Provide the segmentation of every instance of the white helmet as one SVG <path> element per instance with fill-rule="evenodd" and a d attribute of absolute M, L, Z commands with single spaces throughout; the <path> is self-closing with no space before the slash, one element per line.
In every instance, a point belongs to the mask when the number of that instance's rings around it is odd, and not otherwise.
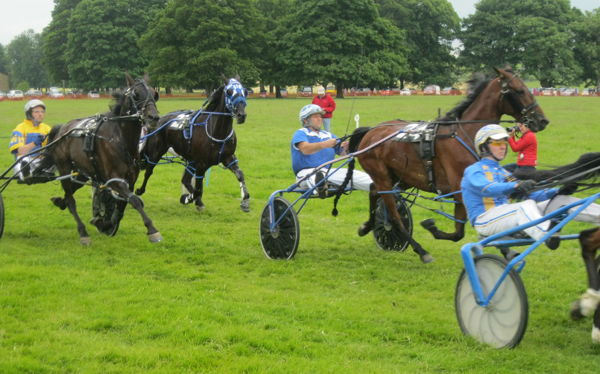
<path fill-rule="evenodd" d="M 315 104 L 310 104 L 303 106 L 299 113 L 299 119 L 302 126 L 306 126 L 305 120 L 315 113 L 320 113 L 321 115 L 325 114 L 325 111 L 319 106 Z"/>
<path fill-rule="evenodd" d="M 36 99 L 32 99 L 25 104 L 24 108 L 26 113 L 30 111 L 32 109 L 39 106 L 42 106 L 44 109 L 45 111 L 46 107 L 42 100 Z"/>
<path fill-rule="evenodd" d="M 508 134 L 506 130 L 501 126 L 497 124 L 491 124 L 483 127 L 476 133 L 474 141 L 477 153 L 482 156 L 488 153 L 489 151 L 485 145 L 489 139 L 496 140 L 508 139 Z"/>

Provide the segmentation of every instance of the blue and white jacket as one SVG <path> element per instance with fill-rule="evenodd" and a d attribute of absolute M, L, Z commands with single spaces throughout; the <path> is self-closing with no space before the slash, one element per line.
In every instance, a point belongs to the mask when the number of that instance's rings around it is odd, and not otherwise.
<path fill-rule="evenodd" d="M 509 203 L 508 196 L 515 191 L 518 181 L 508 181 L 511 174 L 496 161 L 488 158 L 484 158 L 466 168 L 463 177 L 461 184 L 462 196 L 464 204 L 467 210 L 469 220 L 473 225 L 476 218 L 486 211 L 495 207 Z M 558 189 L 544 189 L 546 190 L 535 191 L 527 197 L 536 201 L 542 201 L 547 200 L 553 197 L 557 194 Z"/>

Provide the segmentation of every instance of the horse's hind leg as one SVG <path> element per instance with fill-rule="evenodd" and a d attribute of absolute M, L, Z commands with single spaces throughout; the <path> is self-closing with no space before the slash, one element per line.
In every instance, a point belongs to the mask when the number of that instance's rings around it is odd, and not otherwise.
<path fill-rule="evenodd" d="M 76 202 L 73 196 L 74 192 L 82 186 L 75 184 L 65 179 L 62 183 L 63 189 L 65 192 L 64 198 L 54 197 L 50 199 L 55 205 L 61 209 L 67 208 L 74 218 L 77 224 L 77 229 L 79 234 L 80 240 L 80 244 L 85 245 L 91 245 L 91 239 L 84 224 L 78 214 L 76 206 Z"/>
<path fill-rule="evenodd" d="M 576 301 L 572 304 L 571 311 L 571 317 L 574 319 L 580 319 L 586 316 L 591 316 L 595 311 L 594 322 L 594 329 L 592 332 L 592 338 L 596 343 L 600 343 L 600 316 L 598 316 L 598 308 L 600 304 L 600 279 L 598 259 L 596 257 L 597 251 L 600 246 L 600 228 L 593 228 L 580 233 L 579 241 L 581 245 L 582 255 L 585 265 L 588 278 L 588 288 L 584 294 Z"/>
<path fill-rule="evenodd" d="M 184 187 L 189 193 L 187 194 L 183 193 L 179 201 L 183 204 L 188 204 L 195 201 L 196 209 L 200 212 L 204 210 L 206 205 L 202 202 L 203 186 L 203 182 L 206 170 L 197 166 L 194 177 L 187 170 L 185 171 L 181 181 Z"/>
<path fill-rule="evenodd" d="M 245 213 L 250 211 L 249 203 L 250 195 L 246 186 L 244 175 L 242 171 L 239 167 L 237 158 L 233 154 L 233 156 L 226 159 L 223 163 L 224 166 L 233 172 L 237 179 L 240 185 L 241 196 L 241 200 L 240 207 Z"/>
<path fill-rule="evenodd" d="M 142 185 L 137 189 L 136 188 L 136 193 L 137 195 L 141 195 L 145 192 L 148 181 L 151 176 L 152 176 L 154 167 L 156 165 L 149 162 L 148 161 L 144 175 L 144 177 Z"/>
<path fill-rule="evenodd" d="M 455 233 L 447 233 L 442 231 L 438 229 L 433 218 L 427 219 L 421 222 L 421 226 L 427 230 L 433 235 L 435 239 L 450 240 L 455 242 L 461 240 L 464 236 L 464 229 L 466 217 L 466 212 L 463 203 L 456 203 L 454 211 L 454 216 L 457 221 L 455 223 Z"/>

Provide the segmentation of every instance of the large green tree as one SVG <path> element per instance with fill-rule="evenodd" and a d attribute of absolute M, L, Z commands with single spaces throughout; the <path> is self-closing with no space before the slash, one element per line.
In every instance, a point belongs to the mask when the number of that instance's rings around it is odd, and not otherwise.
<path fill-rule="evenodd" d="M 450 85 L 457 80 L 456 63 L 456 58 L 452 53 L 452 44 L 460 29 L 460 20 L 450 3 L 446 0 L 376 0 L 382 16 L 391 20 L 397 27 L 405 32 L 408 49 L 407 54 L 408 70 L 400 76 L 402 83 L 411 82 L 417 84 L 426 84 L 433 83 L 443 85 Z"/>
<path fill-rule="evenodd" d="M 461 38 L 464 46 L 460 60 L 467 66 L 474 69 L 488 68 L 506 63 L 517 66 L 527 74 L 538 78 L 543 86 L 553 86 L 575 82 L 580 73 L 580 69 L 573 52 L 573 36 L 570 27 L 580 13 L 571 8 L 569 0 L 527 0 L 515 1 L 495 0 L 481 0 L 476 6 L 476 12 L 463 21 L 464 31 Z"/>
<path fill-rule="evenodd" d="M 576 58 L 582 67 L 582 74 L 581 78 L 588 83 L 600 88 L 600 8 L 592 12 L 588 12 L 582 17 L 580 21 L 575 23 L 573 27 L 576 36 L 575 53 Z"/>
<path fill-rule="evenodd" d="M 30 29 L 15 37 L 7 47 L 6 52 L 9 65 L 9 73 L 11 82 L 11 86 L 26 81 L 29 87 L 46 87 L 48 83 L 46 72 L 41 63 L 41 35 L 36 33 Z"/>
<path fill-rule="evenodd" d="M 8 69 L 8 61 L 6 57 L 4 45 L 0 44 L 0 73 L 2 73 L 7 74 L 9 70 Z"/>
<path fill-rule="evenodd" d="M 82 0 L 73 10 L 69 19 L 68 38 L 66 56 L 69 76 L 73 85 L 86 89 L 109 87 L 121 87 L 124 83 L 123 72 L 128 72 L 135 76 L 143 75 L 147 62 L 143 57 L 137 43 L 140 36 L 151 25 L 150 21 L 153 17 L 156 10 L 164 4 L 164 0 Z"/>
<path fill-rule="evenodd" d="M 43 46 L 42 44 L 43 54 L 42 61 L 48 72 L 50 80 L 56 83 L 69 80 L 66 57 L 67 53 L 68 29 L 70 19 L 72 11 L 82 0 L 54 0 L 55 5 L 52 14 L 52 19 L 50 23 L 44 30 L 42 34 Z"/>
<path fill-rule="evenodd" d="M 318 82 L 322 84 L 332 82 L 336 85 L 338 97 L 343 97 L 343 88 L 355 86 L 383 86 L 392 84 L 407 70 L 405 53 L 407 46 L 402 32 L 388 20 L 381 18 L 374 0 L 306 0 L 297 3 L 295 12 L 287 18 L 280 35 L 277 60 L 284 68 L 286 80 L 298 83 L 309 83 Z"/>
<path fill-rule="evenodd" d="M 253 0 L 173 0 L 168 3 L 164 10 L 159 13 L 152 27 L 142 37 L 140 43 L 149 62 L 149 72 L 163 86 L 213 89 L 222 83 L 222 76 L 240 75 L 244 83 L 252 86 L 259 78 L 259 71 L 256 64 L 261 58 L 261 54 L 264 44 L 262 19 L 258 13 Z"/>

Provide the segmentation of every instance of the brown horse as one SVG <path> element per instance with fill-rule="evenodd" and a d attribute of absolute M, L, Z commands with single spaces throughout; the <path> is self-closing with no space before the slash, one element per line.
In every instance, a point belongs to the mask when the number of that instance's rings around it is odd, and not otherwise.
<path fill-rule="evenodd" d="M 378 191 L 391 191 L 396 183 L 402 189 L 414 187 L 420 190 L 445 194 L 459 191 L 464 169 L 477 160 L 474 153 L 473 139 L 477 131 L 487 123 L 498 122 L 503 114 L 511 115 L 519 121 L 528 123 L 530 129 L 535 132 L 543 130 L 549 122 L 533 96 L 520 78 L 509 68 L 503 69 L 495 68 L 496 74 L 492 79 L 477 75 L 469 83 L 470 94 L 463 102 L 435 122 L 435 140 L 428 159 L 424 160 L 419 149 L 419 144 L 389 140 L 365 153 L 360 154 L 356 157 L 365 171 L 370 175 L 374 183 L 370 196 L 369 219 L 359 229 L 359 236 L 365 235 L 373 229 L 377 200 L 382 198 L 401 239 L 408 242 L 424 263 L 432 262 L 433 258 L 420 244 L 413 239 L 403 225 L 396 207 L 394 195 L 386 194 L 379 194 Z M 361 150 L 392 134 L 401 132 L 410 123 L 400 120 L 396 120 L 382 123 L 373 128 L 360 128 L 355 131 L 350 141 L 350 152 Z M 464 223 L 466 219 L 466 212 L 460 198 L 456 198 L 459 203 L 455 204 L 454 216 L 456 221 L 454 233 L 443 232 L 437 228 L 433 219 L 423 221 L 422 225 L 432 233 L 435 238 L 457 241 L 464 237 Z"/>
<path fill-rule="evenodd" d="M 146 190 L 147 183 L 155 167 L 170 147 L 187 162 L 181 181 L 187 192 L 180 197 L 180 203 L 185 204 L 195 202 L 197 210 L 202 211 L 206 205 L 202 202 L 203 186 L 202 180 L 210 166 L 221 164 L 234 173 L 240 185 L 242 199 L 240 205 L 243 211 L 248 212 L 250 195 L 247 189 L 243 172 L 238 165 L 235 153 L 237 142 L 237 138 L 233 126 L 233 119 L 236 118 L 238 124 L 244 123 L 246 118 L 246 101 L 247 91 L 239 82 L 239 76 L 224 81 L 224 85 L 215 90 L 209 97 L 203 109 L 196 111 L 180 111 L 169 113 L 161 117 L 155 134 L 149 134 L 147 141 L 142 153 L 145 170 L 143 183 L 135 192 L 141 196 Z"/>
<path fill-rule="evenodd" d="M 139 212 L 147 229 L 149 240 L 154 243 L 163 239 L 143 209 L 143 201 L 131 192 L 139 173 L 139 159 L 138 146 L 142 124 L 145 123 L 154 129 L 159 118 L 156 106 L 157 94 L 143 79 L 135 80 L 126 74 L 128 88 L 122 93 L 114 93 L 115 102 L 110 111 L 99 116 L 73 120 L 66 124 L 54 127 L 49 135 L 49 142 L 55 142 L 49 149 L 49 157 L 59 171 L 62 187 L 65 193 L 64 198 L 56 197 L 52 198 L 53 203 L 61 209 L 68 208 L 76 221 L 81 244 L 89 245 L 91 241 L 85 226 L 77 213 L 74 193 L 86 183 L 90 183 L 99 190 L 106 191 L 109 200 L 114 200 L 110 195 L 119 200 L 113 204 L 114 210 L 109 217 L 96 216 L 92 221 L 101 232 L 111 235 L 115 234 L 127 203 Z"/>

